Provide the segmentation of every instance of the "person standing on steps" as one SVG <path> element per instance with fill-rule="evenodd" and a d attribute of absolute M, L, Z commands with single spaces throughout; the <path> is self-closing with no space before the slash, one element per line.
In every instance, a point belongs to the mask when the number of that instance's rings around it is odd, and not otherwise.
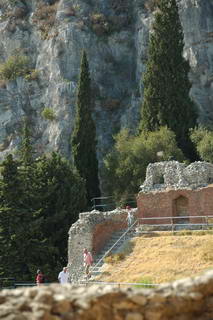
<path fill-rule="evenodd" d="M 85 270 L 86 278 L 90 278 L 91 277 L 90 272 L 90 267 L 92 266 L 93 262 L 93 258 L 91 253 L 85 248 L 84 247 L 83 256 Z"/>
<path fill-rule="evenodd" d="M 133 216 L 131 211 L 131 207 L 128 205 L 126 206 L 127 212 L 127 219 L 126 217 L 128 228 L 130 228 L 133 222 Z"/>
<path fill-rule="evenodd" d="M 67 269 L 68 271 L 67 267 L 64 267 L 62 271 L 59 273 L 58 278 L 59 282 L 62 284 L 68 283 L 68 273 Z"/>

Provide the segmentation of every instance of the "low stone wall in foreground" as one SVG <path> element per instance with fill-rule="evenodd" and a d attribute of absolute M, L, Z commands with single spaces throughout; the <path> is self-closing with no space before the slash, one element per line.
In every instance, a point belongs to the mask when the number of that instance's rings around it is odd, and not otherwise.
<path fill-rule="evenodd" d="M 165 320 L 169 319 L 176 320 L 213 320 L 213 270 L 200 277 L 180 280 L 173 283 L 163 285 L 156 289 L 145 290 L 143 289 L 125 289 L 121 290 L 108 286 L 74 287 L 69 284 L 65 285 L 61 285 L 57 284 L 48 286 L 22 289 L 8 290 L 4 290 L 0 292 L 0 319 L 5 320 L 57 320 L 61 319 L 66 320 Z"/>

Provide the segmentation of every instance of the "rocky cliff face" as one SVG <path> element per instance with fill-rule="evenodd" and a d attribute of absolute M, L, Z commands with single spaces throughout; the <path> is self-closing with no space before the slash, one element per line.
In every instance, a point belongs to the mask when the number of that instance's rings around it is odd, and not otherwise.
<path fill-rule="evenodd" d="M 34 145 L 38 153 L 56 150 L 69 157 L 71 153 L 70 141 L 75 111 L 75 99 L 80 61 L 80 56 L 82 48 L 86 49 L 90 64 L 94 104 L 93 113 L 97 128 L 98 156 L 101 165 L 103 154 L 110 149 L 112 142 L 112 135 L 122 127 L 128 126 L 133 129 L 138 124 L 141 96 L 141 89 L 140 79 L 145 67 L 148 38 L 152 15 L 145 5 L 147 0 L 53 0 L 1 0 L 0 7 L 0 62 L 4 62 L 12 55 L 24 55 L 29 57 L 31 68 L 37 70 L 29 77 L 18 77 L 13 81 L 0 81 L 0 152 L 1 158 L 10 151 L 16 149 L 20 141 L 20 131 L 24 115 L 30 119 L 33 130 Z M 212 126 L 213 120 L 213 2 L 209 0 L 180 0 L 180 14 L 185 36 L 185 49 L 184 54 L 191 64 L 191 71 L 190 76 L 192 83 L 191 95 L 199 108 L 200 116 L 199 121 Z M 56 116 L 52 121 L 45 119 L 42 115 L 43 108 L 51 108 Z"/>

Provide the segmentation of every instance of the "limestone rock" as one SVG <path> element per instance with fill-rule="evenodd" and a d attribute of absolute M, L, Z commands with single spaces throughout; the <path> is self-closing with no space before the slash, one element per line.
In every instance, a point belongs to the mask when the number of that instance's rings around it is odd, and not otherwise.
<path fill-rule="evenodd" d="M 54 150 L 59 151 L 65 156 L 70 157 L 70 135 L 73 129 L 76 91 L 80 62 L 80 55 L 83 48 L 87 51 L 90 64 L 93 95 L 93 116 L 96 123 L 99 165 L 101 166 L 103 156 L 110 148 L 112 144 L 112 135 L 122 127 L 129 127 L 134 130 L 139 121 L 140 107 L 142 97 L 140 81 L 145 68 L 148 38 L 153 14 L 144 7 L 145 0 L 125 0 L 116 6 L 114 1 L 57 0 L 41 0 L 42 10 L 38 11 L 38 1 L 30 0 L 23 2 L 2 0 L 0 6 L 0 63 L 6 61 L 8 57 L 15 54 L 28 55 L 31 67 L 37 71 L 37 76 L 32 79 L 18 78 L 12 81 L 0 82 L 0 117 L 1 121 L 0 140 L 0 158 L 3 158 L 5 154 L 16 149 L 20 142 L 20 129 L 24 115 L 29 117 L 33 128 L 35 149 L 38 154 Z M 213 78 L 212 74 L 213 30 L 213 1 L 189 0 L 180 0 L 180 15 L 184 31 L 185 43 L 184 55 L 190 62 L 191 67 L 190 78 L 192 82 L 191 96 L 199 107 L 199 121 L 208 125 L 212 125 L 213 105 Z M 45 107 L 52 108 L 55 114 L 55 120 L 51 121 L 43 118 L 41 114 Z M 43 19 L 41 15 L 49 9 L 50 4 L 53 15 L 49 18 Z M 125 6 L 120 5 L 125 1 Z"/>

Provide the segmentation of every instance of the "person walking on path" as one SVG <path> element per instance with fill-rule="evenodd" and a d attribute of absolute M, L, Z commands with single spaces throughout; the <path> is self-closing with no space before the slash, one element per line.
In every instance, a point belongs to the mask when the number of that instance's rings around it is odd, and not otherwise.
<path fill-rule="evenodd" d="M 45 281 L 45 277 L 41 270 L 38 269 L 37 272 L 36 278 L 36 282 L 37 286 L 38 286 L 42 285 Z"/>
<path fill-rule="evenodd" d="M 63 270 L 59 273 L 58 278 L 58 279 L 61 284 L 68 283 L 68 271 L 67 267 L 63 267 Z"/>
<path fill-rule="evenodd" d="M 90 278 L 91 274 L 90 276 L 90 267 L 92 266 L 93 262 L 93 258 L 91 253 L 85 248 L 84 247 L 83 255 L 85 270 L 86 278 Z"/>
<path fill-rule="evenodd" d="M 128 205 L 127 207 L 126 205 L 127 213 L 127 219 L 126 217 L 128 228 L 130 228 L 133 222 L 133 216 L 131 211 L 131 207 Z"/>

